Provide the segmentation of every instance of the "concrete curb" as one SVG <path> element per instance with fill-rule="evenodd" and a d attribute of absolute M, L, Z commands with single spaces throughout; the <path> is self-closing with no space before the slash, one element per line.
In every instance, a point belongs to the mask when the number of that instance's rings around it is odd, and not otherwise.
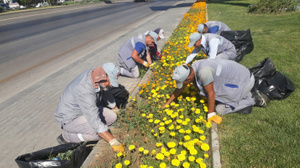
<path fill-rule="evenodd" d="M 220 148 L 219 143 L 217 132 L 218 132 L 217 125 L 216 123 L 212 123 L 212 125 L 210 131 L 210 142 L 211 150 L 212 166 L 214 168 L 219 168 L 223 167 L 221 166 L 221 162 L 219 148 Z"/>

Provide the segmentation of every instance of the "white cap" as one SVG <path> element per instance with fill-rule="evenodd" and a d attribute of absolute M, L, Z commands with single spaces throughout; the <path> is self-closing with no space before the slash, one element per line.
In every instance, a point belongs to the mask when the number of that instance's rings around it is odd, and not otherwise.
<path fill-rule="evenodd" d="M 190 46 L 190 48 L 194 46 L 195 42 L 199 40 L 200 39 L 202 35 L 200 33 L 194 32 L 196 33 L 191 34 L 189 38 L 190 42 L 188 46 L 189 48 Z"/>
<path fill-rule="evenodd" d="M 199 24 L 197 28 L 197 31 L 200 33 L 202 33 L 204 29 L 204 24 L 202 23 L 203 24 Z"/>
<path fill-rule="evenodd" d="M 158 34 L 152 31 L 149 31 L 148 35 L 149 35 L 153 38 L 155 43 L 157 43 Z"/>
<path fill-rule="evenodd" d="M 154 30 L 155 34 L 156 32 L 161 39 L 162 39 L 166 38 L 164 36 L 164 30 L 162 28 L 158 28 Z"/>
<path fill-rule="evenodd" d="M 119 67 L 117 66 L 113 63 L 104 63 L 102 67 L 106 73 L 108 75 L 109 79 L 110 82 L 113 87 L 117 87 L 119 86 L 118 82 L 118 78 L 120 74 L 119 71 Z"/>
<path fill-rule="evenodd" d="M 186 80 L 190 73 L 190 68 L 186 65 L 180 65 L 182 66 L 178 66 L 174 71 L 173 74 L 172 79 L 176 81 L 176 87 L 179 89 L 181 89 L 183 85 L 183 82 Z"/>

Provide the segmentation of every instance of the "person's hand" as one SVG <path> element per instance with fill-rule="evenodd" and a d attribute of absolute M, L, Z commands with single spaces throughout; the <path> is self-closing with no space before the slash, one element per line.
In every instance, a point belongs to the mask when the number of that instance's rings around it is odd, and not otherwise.
<path fill-rule="evenodd" d="M 143 63 L 143 67 L 144 65 L 147 69 L 149 67 L 149 63 L 146 61 L 144 61 Z"/>
<path fill-rule="evenodd" d="M 218 124 L 220 124 L 222 122 L 222 118 L 215 113 L 217 112 L 212 112 L 207 114 L 207 118 L 208 122 L 212 122 L 212 121 Z"/>
<path fill-rule="evenodd" d="M 112 148 L 114 152 L 119 153 L 119 152 L 123 153 L 125 149 L 124 148 L 124 147 L 119 141 L 114 138 L 113 139 L 109 141 L 109 143 Z"/>

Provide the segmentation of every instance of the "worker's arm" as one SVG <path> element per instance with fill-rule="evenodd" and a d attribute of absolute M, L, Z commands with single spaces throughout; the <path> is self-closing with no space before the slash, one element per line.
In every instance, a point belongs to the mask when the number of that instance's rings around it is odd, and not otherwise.
<path fill-rule="evenodd" d="M 188 84 L 184 84 L 183 82 L 183 87 L 180 89 L 176 88 L 173 92 L 169 99 L 161 108 L 164 109 L 166 105 L 169 105 L 173 100 L 179 96 L 187 85 Z"/>
<path fill-rule="evenodd" d="M 211 82 L 211 83 L 205 86 L 204 87 L 204 88 L 208 95 L 208 113 L 214 112 L 215 110 L 215 93 L 214 88 L 213 86 L 214 82 Z"/>

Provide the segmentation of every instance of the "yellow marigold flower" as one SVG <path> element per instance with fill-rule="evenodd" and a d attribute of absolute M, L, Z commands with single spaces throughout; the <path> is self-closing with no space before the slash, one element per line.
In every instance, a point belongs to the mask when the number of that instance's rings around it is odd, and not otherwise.
<path fill-rule="evenodd" d="M 176 143 L 174 142 L 168 142 L 167 145 L 169 148 L 174 148 L 176 145 Z"/>
<path fill-rule="evenodd" d="M 180 123 L 181 125 L 182 121 L 181 119 L 177 119 L 176 121 L 179 125 Z"/>
<path fill-rule="evenodd" d="M 206 125 L 207 128 L 210 128 L 212 126 L 211 122 L 207 122 Z"/>
<path fill-rule="evenodd" d="M 198 164 L 202 163 L 203 158 L 202 160 L 202 158 L 197 158 L 196 161 Z"/>
<path fill-rule="evenodd" d="M 140 165 L 140 168 L 147 168 L 149 166 L 147 165 Z"/>
<path fill-rule="evenodd" d="M 190 134 L 191 132 L 192 131 L 188 129 L 185 131 L 186 134 Z"/>
<path fill-rule="evenodd" d="M 187 162 L 184 162 L 183 165 L 184 168 L 189 168 L 190 166 L 191 165 Z"/>
<path fill-rule="evenodd" d="M 153 166 L 149 166 L 148 168 L 153 168 Z"/>
<path fill-rule="evenodd" d="M 176 125 L 176 130 L 180 129 L 181 127 L 179 124 L 177 127 Z"/>
<path fill-rule="evenodd" d="M 204 154 L 204 157 L 207 158 L 210 156 L 208 154 Z"/>
<path fill-rule="evenodd" d="M 162 122 L 161 121 L 160 126 L 164 126 L 165 124 L 166 123 Z"/>
<path fill-rule="evenodd" d="M 186 150 L 182 150 L 181 153 L 182 155 L 186 155 L 187 153 L 187 151 Z"/>
<path fill-rule="evenodd" d="M 159 135 L 156 133 L 153 135 L 156 137 Z"/>
<path fill-rule="evenodd" d="M 180 115 L 179 118 L 183 119 L 185 117 L 182 115 Z"/>
<path fill-rule="evenodd" d="M 139 152 L 143 152 L 144 150 L 143 146 L 142 148 L 141 146 L 139 149 Z"/>
<path fill-rule="evenodd" d="M 163 121 L 166 121 L 168 119 L 165 117 L 164 116 Z M 166 110 L 168 110 L 167 108 Z"/>
<path fill-rule="evenodd" d="M 200 135 L 200 140 L 204 141 L 206 138 L 203 134 L 201 137 Z"/>
<path fill-rule="evenodd" d="M 185 133 L 185 130 L 184 129 L 180 129 L 179 132 L 179 133 L 183 133 L 181 134 Z"/>
<path fill-rule="evenodd" d="M 178 160 L 183 161 L 187 158 L 186 157 L 184 154 L 179 154 L 178 156 Z"/>
<path fill-rule="evenodd" d="M 182 124 L 183 125 L 187 125 L 189 123 L 187 121 L 183 121 Z"/>
<path fill-rule="evenodd" d="M 172 165 L 175 166 L 179 166 L 180 165 L 180 161 L 177 159 L 173 159 L 171 162 Z"/>
<path fill-rule="evenodd" d="M 174 137 L 176 134 L 175 132 L 170 132 L 170 136 Z"/>
<path fill-rule="evenodd" d="M 208 151 L 209 149 L 209 145 L 205 143 L 204 142 L 201 146 L 201 149 L 204 151 Z"/>
<path fill-rule="evenodd" d="M 178 144 L 181 145 L 184 143 L 180 141 Z"/>
<path fill-rule="evenodd" d="M 189 135 L 185 135 L 187 136 L 184 136 L 185 141 L 187 141 L 191 139 Z"/>
<path fill-rule="evenodd" d="M 194 162 L 195 161 L 195 157 L 193 156 L 189 156 L 188 159 L 190 162 Z"/>
<path fill-rule="evenodd" d="M 200 103 L 204 103 L 205 102 L 202 98 L 200 101 Z"/>
<path fill-rule="evenodd" d="M 148 122 L 151 123 L 153 122 L 153 119 L 149 119 Z"/>
<path fill-rule="evenodd" d="M 193 107 L 192 106 L 191 111 L 195 111 L 195 108 Z"/>
<path fill-rule="evenodd" d="M 129 160 L 125 160 L 124 163 L 126 166 L 130 164 L 130 161 Z"/>
<path fill-rule="evenodd" d="M 161 153 L 159 153 L 156 155 L 156 159 L 161 160 L 163 160 L 165 156 Z"/>
<path fill-rule="evenodd" d="M 205 132 L 203 130 L 199 130 L 198 133 L 203 134 Z"/>
<path fill-rule="evenodd" d="M 120 157 L 124 155 L 122 154 L 124 153 L 120 152 L 116 154 L 118 155 L 116 156 Z"/>
<path fill-rule="evenodd" d="M 165 148 L 163 147 L 161 147 L 161 153 L 163 153 L 167 152 Z"/>
<path fill-rule="evenodd" d="M 145 150 L 142 152 L 146 155 L 149 154 L 149 150 Z"/>
<path fill-rule="evenodd" d="M 156 147 L 161 147 L 162 145 L 162 143 L 156 143 Z"/>
<path fill-rule="evenodd" d="M 172 148 L 170 151 L 170 154 L 174 154 L 172 155 L 176 154 L 176 149 Z"/>
<path fill-rule="evenodd" d="M 142 117 L 145 117 L 147 115 L 144 113 L 142 113 Z"/>
<path fill-rule="evenodd" d="M 193 155 L 199 154 L 198 153 L 198 151 L 197 150 L 193 148 L 193 149 L 190 150 L 190 154 Z"/>
<path fill-rule="evenodd" d="M 168 152 L 164 152 L 164 154 L 166 157 L 170 156 L 170 153 Z"/>
<path fill-rule="evenodd" d="M 150 154 L 152 155 L 152 156 L 156 154 L 156 150 L 152 150 Z"/>
<path fill-rule="evenodd" d="M 160 163 L 159 167 L 162 168 L 166 168 L 166 164 L 164 163 Z"/>
<path fill-rule="evenodd" d="M 157 119 L 153 122 L 156 124 L 160 123 L 160 121 L 161 120 Z"/>
<path fill-rule="evenodd" d="M 206 168 L 207 167 L 205 163 L 201 162 L 200 164 L 200 168 Z"/>
<path fill-rule="evenodd" d="M 122 164 L 121 163 L 117 163 L 119 164 L 116 164 L 115 168 L 122 168 Z"/>
<path fill-rule="evenodd" d="M 134 145 L 130 145 L 128 149 L 130 150 L 130 151 L 135 149 L 135 146 Z"/>
<path fill-rule="evenodd" d="M 200 109 L 196 109 L 195 114 L 200 114 Z"/>
<path fill-rule="evenodd" d="M 174 129 L 174 125 L 173 124 L 168 127 L 169 130 L 173 130 Z"/>

